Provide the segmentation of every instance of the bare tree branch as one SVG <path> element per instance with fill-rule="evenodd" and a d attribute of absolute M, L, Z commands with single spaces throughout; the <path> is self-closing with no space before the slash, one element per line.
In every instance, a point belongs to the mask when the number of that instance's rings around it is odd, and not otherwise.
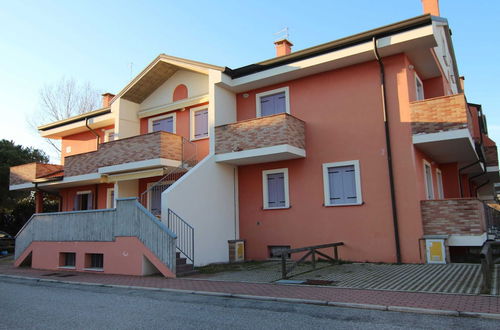
<path fill-rule="evenodd" d="M 73 78 L 62 77 L 58 82 L 51 84 L 45 84 L 40 90 L 40 106 L 35 115 L 28 118 L 28 121 L 31 127 L 36 130 L 38 126 L 52 122 L 61 120 L 100 108 L 100 94 L 98 90 L 92 86 L 90 82 L 86 82 L 80 84 Z M 60 150 L 54 140 L 47 139 L 49 144 L 60 153 Z"/>

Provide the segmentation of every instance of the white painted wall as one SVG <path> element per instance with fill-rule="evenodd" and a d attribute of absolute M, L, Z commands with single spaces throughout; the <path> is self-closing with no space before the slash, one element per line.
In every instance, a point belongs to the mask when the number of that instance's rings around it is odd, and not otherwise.
<path fill-rule="evenodd" d="M 436 38 L 437 45 L 434 49 L 436 57 L 440 64 L 443 70 L 445 77 L 450 84 L 452 94 L 458 93 L 459 77 L 452 77 L 453 73 L 453 65 L 452 58 L 449 46 L 447 42 L 446 34 L 445 29 L 443 23 L 434 23 L 433 25 L 435 38 Z"/>
<path fill-rule="evenodd" d="M 111 107 L 112 113 L 116 113 L 115 134 L 117 134 L 117 138 L 120 139 L 135 136 L 140 134 L 140 120 L 137 115 L 139 108 L 139 104 L 120 98 L 113 102 Z"/>
<path fill-rule="evenodd" d="M 221 81 L 221 79 L 224 74 L 219 71 L 213 70 L 209 70 L 209 134 L 211 137 L 215 137 L 215 126 L 227 124 L 236 122 L 237 117 L 236 112 L 236 94 L 216 84 Z M 215 154 L 215 138 L 210 138 L 210 153 Z"/>
<path fill-rule="evenodd" d="M 207 75 L 185 70 L 180 70 L 175 73 L 164 83 L 143 101 L 140 105 L 140 110 L 148 109 L 168 104 L 173 102 L 173 93 L 175 88 L 180 84 L 186 85 L 188 92 L 188 98 L 208 94 L 208 79 Z"/>
<path fill-rule="evenodd" d="M 228 246 L 228 241 L 239 237 L 236 214 L 236 204 L 237 199 L 235 194 L 236 184 L 235 178 L 236 170 L 234 166 L 216 163 L 213 155 L 206 158 L 165 191 L 162 195 L 162 221 L 166 222 L 169 208 L 194 227 L 195 237 L 195 265 L 199 266 L 212 263 L 229 261 Z"/>

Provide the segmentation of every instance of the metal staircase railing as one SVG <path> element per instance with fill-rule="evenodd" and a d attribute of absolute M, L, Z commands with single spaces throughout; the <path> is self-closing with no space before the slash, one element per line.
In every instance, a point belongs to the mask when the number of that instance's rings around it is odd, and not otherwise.
<path fill-rule="evenodd" d="M 194 264 L 194 228 L 185 221 L 178 215 L 170 209 L 168 209 L 167 226 L 169 229 L 177 235 L 176 248 L 188 259 Z"/>
<path fill-rule="evenodd" d="M 172 168 L 159 180 L 146 189 L 139 197 L 140 203 L 150 211 L 154 216 L 161 217 L 161 194 L 176 181 L 182 177 L 188 170 L 197 164 L 197 148 L 196 144 L 184 138 L 182 140 L 182 157 L 180 166 Z"/>

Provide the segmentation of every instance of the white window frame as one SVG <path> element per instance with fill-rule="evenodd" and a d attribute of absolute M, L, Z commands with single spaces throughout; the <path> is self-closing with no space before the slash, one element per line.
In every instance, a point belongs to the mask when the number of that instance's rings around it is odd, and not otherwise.
<path fill-rule="evenodd" d="M 76 195 L 81 195 L 86 194 L 90 195 L 92 194 L 92 190 L 86 190 L 84 191 L 78 191 L 77 190 Z M 94 201 L 92 201 L 92 204 L 94 208 L 95 209 L 97 209 L 97 205 L 94 205 Z M 89 210 L 88 208 L 87 210 Z"/>
<path fill-rule="evenodd" d="M 208 133 L 206 137 L 196 138 L 195 137 L 195 113 L 200 111 L 207 110 L 207 114 L 208 112 L 208 105 L 204 105 L 204 106 L 195 107 L 190 109 L 190 140 L 193 141 L 208 139 L 210 136 L 210 129 L 208 129 Z M 208 123 L 208 119 L 207 122 L 208 127 Z"/>
<path fill-rule="evenodd" d="M 263 190 L 262 188 L 263 196 L 263 209 L 265 210 L 286 209 L 290 208 L 289 191 L 289 185 L 288 168 L 279 168 L 281 169 L 266 170 L 262 171 L 262 178 Z M 283 173 L 284 177 L 284 186 L 285 202 L 285 206 L 281 207 L 269 207 L 268 203 L 269 201 L 268 197 L 268 193 L 267 174 L 276 174 L 278 173 Z"/>
<path fill-rule="evenodd" d="M 435 198 L 434 186 L 434 181 L 432 173 L 432 166 L 429 162 L 424 159 L 423 162 L 424 185 L 425 187 L 425 199 L 428 200 L 434 200 Z M 429 189 L 427 179 L 426 166 L 429 166 L 430 170 L 429 172 L 430 174 L 430 179 L 431 183 L 430 190 L 431 194 L 429 194 Z M 429 196 L 433 196 L 430 199 Z"/>
<path fill-rule="evenodd" d="M 330 207 L 341 206 L 349 206 L 362 205 L 363 203 L 361 185 L 360 164 L 359 160 L 351 160 L 349 161 L 325 163 L 322 164 L 323 174 L 324 196 L 324 206 Z M 332 204 L 330 202 L 330 196 L 329 181 L 328 168 L 334 167 L 351 166 L 352 164 L 354 167 L 355 175 L 356 197 L 356 203 Z"/>
<path fill-rule="evenodd" d="M 415 83 L 416 101 L 420 101 L 425 100 L 425 96 L 424 87 L 423 83 L 419 76 L 415 72 Z M 420 100 L 419 97 L 418 86 L 417 81 L 422 87 L 422 97 Z"/>
<path fill-rule="evenodd" d="M 116 206 L 116 195 L 111 201 L 111 194 L 112 190 L 114 193 L 115 189 L 114 187 L 110 187 L 112 188 L 107 188 L 106 193 L 106 206 L 108 209 L 117 207 Z"/>
<path fill-rule="evenodd" d="M 173 113 L 169 113 L 164 115 L 148 118 L 148 132 L 151 133 L 153 132 L 153 121 L 155 121 L 170 117 L 173 117 L 173 134 L 176 134 L 176 114 L 174 111 Z"/>
<path fill-rule="evenodd" d="M 259 93 L 256 94 L 256 117 L 262 117 L 261 112 L 261 104 L 260 99 L 263 97 L 284 92 L 285 92 L 285 107 L 286 113 L 290 114 L 290 107 L 289 92 L 289 88 L 290 87 L 286 86 L 284 87 L 267 91 Z"/>
<path fill-rule="evenodd" d="M 444 199 L 444 190 L 443 183 L 442 172 L 440 169 L 436 168 L 436 180 L 438 191 L 438 198 L 440 199 Z"/>
<path fill-rule="evenodd" d="M 114 129 L 115 128 L 111 129 L 104 130 L 104 142 L 109 142 L 109 140 L 110 142 L 109 137 L 112 132 L 114 135 Z"/>

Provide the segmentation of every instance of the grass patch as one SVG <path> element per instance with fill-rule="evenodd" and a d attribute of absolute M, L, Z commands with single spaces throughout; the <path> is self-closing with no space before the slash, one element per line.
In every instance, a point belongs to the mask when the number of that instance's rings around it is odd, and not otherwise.
<path fill-rule="evenodd" d="M 200 267 L 194 267 L 198 272 L 202 274 L 213 274 L 222 272 L 233 271 L 243 271 L 252 269 L 256 268 L 266 262 L 263 261 L 247 261 L 249 262 L 235 263 L 215 263 Z"/>

